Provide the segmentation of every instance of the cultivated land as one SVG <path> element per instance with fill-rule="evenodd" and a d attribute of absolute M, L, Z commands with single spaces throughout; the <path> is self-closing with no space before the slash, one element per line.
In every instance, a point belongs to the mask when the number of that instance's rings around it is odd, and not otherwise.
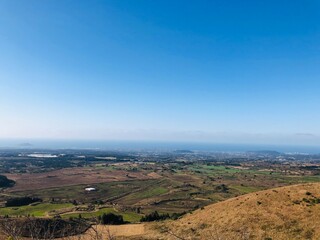
<path fill-rule="evenodd" d="M 275 229 L 284 231 L 276 221 L 271 221 L 278 224 L 273 227 L 264 222 L 264 232 L 256 227 L 240 229 L 241 222 L 233 224 L 223 212 L 219 204 L 225 203 L 228 209 L 224 211 L 238 221 L 247 217 L 242 215 L 249 211 L 241 210 L 244 206 L 263 211 L 273 217 L 273 199 L 281 205 L 278 210 L 291 201 L 300 201 L 300 195 L 291 194 L 281 202 L 281 194 L 275 196 L 273 190 L 255 195 L 258 191 L 303 183 L 302 187 L 308 187 L 314 198 L 318 198 L 316 185 L 304 185 L 307 183 L 320 182 L 320 155 L 286 154 L 269 151 L 238 153 L 213 153 L 182 151 L 160 153 L 154 152 L 117 152 L 58 150 L 25 150 L 0 150 L 0 175 L 5 176 L 0 194 L 0 215 L 8 218 L 25 217 L 79 219 L 95 225 L 101 215 L 111 213 L 122 216 L 125 222 L 130 223 L 123 226 L 136 237 L 141 237 L 141 231 L 145 236 L 156 234 L 167 239 L 171 232 L 182 236 L 180 229 L 189 229 L 184 238 L 201 239 L 207 234 L 227 228 L 224 224 L 230 223 L 225 239 L 241 234 L 252 235 L 258 239 L 263 236 L 273 238 Z M 137 225 L 142 217 L 155 211 L 180 220 L 168 224 L 164 223 L 151 224 L 141 223 Z M 6 206 L 6 202 L 11 199 L 20 199 L 26 197 L 38 200 L 33 203 L 20 206 Z M 219 212 L 220 220 L 201 215 L 203 207 L 210 212 L 214 205 L 214 211 Z M 310 232 L 302 230 L 298 234 L 302 239 L 307 236 L 318 236 L 316 230 L 309 228 Z M 308 212 L 308 203 L 302 198 L 301 204 L 295 204 L 291 210 L 304 209 Z M 119 237 L 122 226 L 112 226 L 113 234 Z M 248 223 L 255 222 L 254 217 L 248 214 Z M 96 191 L 86 192 L 85 187 L 93 187 Z M 213 221 L 220 228 L 216 230 L 212 227 Z M 209 223 L 201 223 L 202 219 L 209 219 Z M 316 209 L 320 206 L 316 204 L 309 207 Z M 239 219 L 231 214 L 239 214 Z M 315 211 L 313 217 L 319 217 Z M 256 220 L 261 221 L 256 213 Z M 14 186 L 10 180 L 15 180 Z M 229 207 L 228 202 L 233 202 Z M 169 226 L 175 226 L 172 230 Z M 296 225 L 301 228 L 305 226 Z"/>
<path fill-rule="evenodd" d="M 53 171 L 41 173 L 31 173 L 9 174 L 5 174 L 8 178 L 17 182 L 8 192 L 15 192 L 32 190 L 45 189 L 60 186 L 58 187 L 69 186 L 84 184 L 89 184 L 110 182 L 131 180 L 136 179 L 140 180 L 153 179 L 154 177 L 148 175 L 142 172 L 129 172 L 122 170 L 110 170 L 105 168 L 85 167 L 80 168 L 76 167 L 74 168 L 69 168 L 61 169 Z"/>

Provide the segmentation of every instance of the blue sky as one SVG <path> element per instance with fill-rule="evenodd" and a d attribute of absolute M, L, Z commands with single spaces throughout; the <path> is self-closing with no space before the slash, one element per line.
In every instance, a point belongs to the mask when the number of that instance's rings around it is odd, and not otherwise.
<path fill-rule="evenodd" d="M 28 0 L 1 0 L 0 8 L 0 138 L 91 139 L 197 141 L 212 142 L 298 144 L 320 144 L 320 2 L 315 0 L 297 1 L 252 1 L 178 1 L 120 0 L 114 1 Z"/>

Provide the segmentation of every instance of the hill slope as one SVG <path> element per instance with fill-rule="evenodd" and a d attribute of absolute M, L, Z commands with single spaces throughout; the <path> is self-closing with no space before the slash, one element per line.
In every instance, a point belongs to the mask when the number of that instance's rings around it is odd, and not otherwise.
<path fill-rule="evenodd" d="M 241 196 L 218 203 L 210 205 L 185 216 L 178 220 L 153 223 L 123 225 L 115 226 L 97 226 L 97 231 L 107 238 L 109 233 L 119 240 L 130 239 L 134 240 L 149 239 L 167 240 L 185 239 L 200 240 L 204 239 L 217 240 L 243 240 L 250 239 L 269 240 L 320 239 L 320 183 L 312 183 L 284 187 L 262 191 Z M 89 230 L 81 239 L 92 240 Z"/>
<path fill-rule="evenodd" d="M 191 214 L 189 214 L 177 221 L 171 221 L 161 226 L 162 231 L 168 231 L 184 239 L 286 239 L 320 239 L 320 183 L 313 183 L 290 186 L 257 192 L 230 199 L 216 204 L 210 205 L 201 210 L 198 210 Z"/>

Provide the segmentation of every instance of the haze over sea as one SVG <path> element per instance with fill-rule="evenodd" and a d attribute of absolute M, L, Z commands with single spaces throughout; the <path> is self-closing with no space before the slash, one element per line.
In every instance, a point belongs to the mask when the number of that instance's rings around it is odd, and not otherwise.
<path fill-rule="evenodd" d="M 320 154 L 320 146 L 289 145 L 285 145 L 281 144 L 277 145 L 267 144 L 247 144 L 225 143 L 212 143 L 196 142 L 150 141 L 129 141 L 93 140 L 90 141 L 86 140 L 50 140 L 28 139 L 0 139 L 0 149 L 11 148 L 44 149 L 82 149 L 105 150 L 152 151 L 161 151 L 188 150 L 196 151 L 217 152 L 237 152 L 256 151 L 265 150 L 276 151 L 286 153 L 297 153 Z"/>

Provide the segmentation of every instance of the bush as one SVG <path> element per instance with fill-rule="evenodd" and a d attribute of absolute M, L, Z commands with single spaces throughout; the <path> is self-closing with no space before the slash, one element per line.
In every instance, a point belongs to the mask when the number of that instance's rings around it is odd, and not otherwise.
<path fill-rule="evenodd" d="M 23 197 L 19 198 L 12 198 L 8 199 L 6 203 L 5 204 L 6 207 L 19 206 L 29 205 L 30 204 L 36 202 L 42 202 L 42 199 L 38 198 L 26 197 Z"/>
<path fill-rule="evenodd" d="M 217 185 L 215 188 L 216 191 L 223 193 L 227 193 L 229 189 L 227 186 L 228 185 L 222 184 L 221 185 Z"/>
<path fill-rule="evenodd" d="M 176 220 L 180 218 L 182 216 L 186 214 L 186 212 L 181 212 L 183 213 L 174 213 L 171 215 L 171 219 Z"/>
<path fill-rule="evenodd" d="M 8 187 L 12 187 L 15 183 L 15 181 L 9 179 L 5 176 L 4 175 L 0 175 L 0 188 Z"/>
<path fill-rule="evenodd" d="M 122 216 L 121 215 L 117 215 L 112 213 L 105 214 L 107 213 L 103 213 L 100 217 L 99 215 L 99 220 L 101 224 L 109 224 L 114 225 L 123 224 L 125 223 Z"/>

